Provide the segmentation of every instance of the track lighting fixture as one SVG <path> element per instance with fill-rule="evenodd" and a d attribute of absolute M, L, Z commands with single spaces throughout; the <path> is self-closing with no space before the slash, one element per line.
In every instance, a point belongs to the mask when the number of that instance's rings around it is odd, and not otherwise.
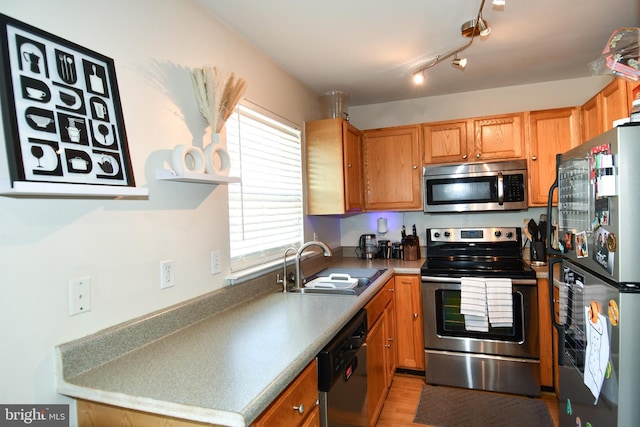
<path fill-rule="evenodd" d="M 506 2 L 505 0 L 493 0 L 492 4 L 495 6 L 505 6 Z"/>
<path fill-rule="evenodd" d="M 467 59 L 465 58 L 459 58 L 458 59 L 457 54 L 454 54 L 454 58 L 451 62 L 452 65 L 457 68 L 461 69 L 461 70 L 465 68 L 467 64 Z"/>
<path fill-rule="evenodd" d="M 424 72 L 424 70 L 421 70 L 413 74 L 413 82 L 417 85 L 423 84 L 425 79 Z"/>
<path fill-rule="evenodd" d="M 478 19 L 473 19 L 466 22 L 461 26 L 461 34 L 465 37 L 480 36 L 484 37 L 490 34 L 491 30 L 487 23 L 480 14 Z"/>
<path fill-rule="evenodd" d="M 424 83 L 426 70 L 436 65 L 444 60 L 453 56 L 452 65 L 462 70 L 466 67 L 467 63 L 466 58 L 458 58 L 457 55 L 464 50 L 471 46 L 475 37 L 488 35 L 491 31 L 487 23 L 482 16 L 482 11 L 486 0 L 482 0 L 476 18 L 468 21 L 463 24 L 461 28 L 461 34 L 465 37 L 471 38 L 467 44 L 441 55 L 438 55 L 425 65 L 423 65 L 420 69 L 413 73 L 413 80 L 415 84 L 420 84 Z M 494 5 L 504 4 L 504 0 L 493 0 Z"/>

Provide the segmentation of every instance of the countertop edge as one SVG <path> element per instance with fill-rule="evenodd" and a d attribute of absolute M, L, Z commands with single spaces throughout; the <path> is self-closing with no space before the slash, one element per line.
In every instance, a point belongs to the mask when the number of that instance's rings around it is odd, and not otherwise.
<path fill-rule="evenodd" d="M 348 321 L 359 310 L 382 288 L 389 278 L 396 274 L 409 274 L 420 275 L 419 266 L 423 262 L 408 263 L 404 262 L 394 266 L 390 259 L 372 263 L 368 261 L 368 266 L 387 268 L 386 272 L 359 296 L 355 298 L 352 306 L 348 308 L 332 328 L 320 337 L 310 346 L 296 355 L 292 363 L 271 383 L 246 406 L 239 412 L 183 404 L 111 391 L 102 390 L 73 383 L 73 376 L 64 375 L 64 345 L 56 347 L 56 362 L 58 366 L 57 391 L 61 394 L 75 398 L 103 403 L 124 408 L 189 420 L 235 427 L 246 427 L 258 417 L 298 375 L 324 346 Z M 361 265 L 362 260 L 346 258 L 335 265 L 357 263 Z M 298 295 L 303 299 L 311 296 Z M 331 298 L 344 298 L 341 296 L 334 296 Z"/>
<path fill-rule="evenodd" d="M 182 419 L 232 427 L 245 427 L 249 425 L 242 414 L 226 411 L 179 404 L 172 402 L 164 401 L 112 392 L 108 392 L 75 385 L 62 380 L 58 387 L 58 392 L 65 395 L 81 399 L 149 413 Z"/>

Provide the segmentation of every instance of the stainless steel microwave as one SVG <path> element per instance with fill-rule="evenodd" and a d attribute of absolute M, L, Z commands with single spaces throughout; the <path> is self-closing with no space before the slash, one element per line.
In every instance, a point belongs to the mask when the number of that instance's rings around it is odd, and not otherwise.
<path fill-rule="evenodd" d="M 514 160 L 497 162 L 427 165 L 423 167 L 424 191 L 424 212 L 428 213 L 449 212 L 489 211 L 523 210 L 528 208 L 527 187 L 527 169 L 526 160 Z"/>

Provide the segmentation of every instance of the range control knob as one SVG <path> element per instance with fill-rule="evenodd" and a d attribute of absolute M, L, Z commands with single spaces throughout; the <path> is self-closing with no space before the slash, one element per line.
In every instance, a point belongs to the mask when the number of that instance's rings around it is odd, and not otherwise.
<path fill-rule="evenodd" d="M 500 230 L 498 230 L 494 232 L 495 237 L 501 237 L 502 233 Z"/>
<path fill-rule="evenodd" d="M 446 238 L 447 236 L 447 238 L 451 236 L 451 233 L 449 231 L 445 231 L 444 234 Z"/>
<path fill-rule="evenodd" d="M 513 232 L 509 231 L 506 233 L 506 237 L 508 238 L 512 238 L 513 236 Z"/>
<path fill-rule="evenodd" d="M 441 236 L 439 232 L 435 231 L 437 232 L 434 232 L 434 236 L 435 238 L 439 238 Z"/>

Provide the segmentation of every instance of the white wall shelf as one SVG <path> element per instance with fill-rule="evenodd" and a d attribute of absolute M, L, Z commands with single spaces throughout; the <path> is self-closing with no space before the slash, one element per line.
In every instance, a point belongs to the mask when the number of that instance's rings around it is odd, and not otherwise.
<path fill-rule="evenodd" d="M 237 183 L 241 181 L 239 177 L 232 177 L 220 175 L 185 172 L 182 174 L 178 174 L 170 169 L 159 169 L 156 174 L 156 179 L 161 180 L 183 182 L 209 184 Z"/>
<path fill-rule="evenodd" d="M 3 180 L 0 184 L 0 195 L 10 197 L 40 197 L 53 198 L 57 197 L 62 198 L 112 198 L 116 199 L 135 198 L 147 198 L 149 193 L 147 188 L 138 187 L 116 186 L 81 184 L 54 183 L 23 181 L 14 181 L 13 184 L 8 180 Z"/>

